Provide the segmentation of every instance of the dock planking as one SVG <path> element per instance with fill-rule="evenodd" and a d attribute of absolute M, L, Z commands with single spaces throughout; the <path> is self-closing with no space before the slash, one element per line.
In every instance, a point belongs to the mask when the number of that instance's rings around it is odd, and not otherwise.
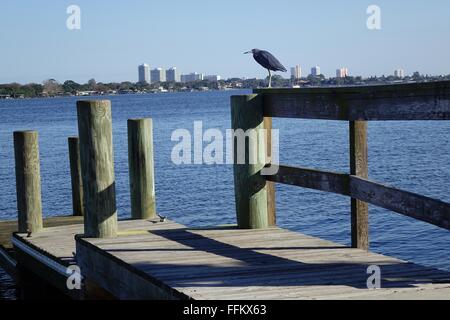
<path fill-rule="evenodd" d="M 25 234 L 15 234 L 14 243 L 34 249 L 61 265 L 78 264 L 84 277 L 107 290 L 114 296 L 121 299 L 316 299 L 450 299 L 450 273 L 359 249 L 351 248 L 332 242 L 275 227 L 253 230 L 245 230 L 230 226 L 207 228 L 189 228 L 171 221 L 161 223 L 156 220 L 129 220 L 119 222 L 118 238 L 95 239 L 74 235 L 82 233 L 82 226 L 52 227 L 30 237 Z M 381 289 L 367 289 L 367 267 L 371 265 L 378 265 L 381 269 Z"/>
<path fill-rule="evenodd" d="M 12 248 L 11 239 L 12 234 L 18 230 L 17 220 L 12 221 L 10 220 L 6 220 L 4 221 L 0 221 L 0 245 L 7 249 Z M 77 216 L 72 216 L 66 215 L 68 216 L 61 216 L 49 217 L 44 219 L 44 228 L 59 226 L 63 226 L 77 224 L 83 224 L 83 217 Z"/>
<path fill-rule="evenodd" d="M 18 280 L 17 275 L 17 263 L 15 259 L 15 254 L 11 240 L 12 238 L 12 234 L 18 230 L 18 225 L 17 221 L 0 221 L 0 266 L 9 274 L 15 279 Z M 82 225 L 83 221 L 83 217 L 69 216 L 57 216 L 55 217 L 49 217 L 44 219 L 43 223 L 45 228 L 50 228 L 58 226 Z"/>
<path fill-rule="evenodd" d="M 38 233 L 31 234 L 31 236 L 24 234 L 14 233 L 12 237 L 12 242 L 16 259 L 18 264 L 26 268 L 27 273 L 31 271 L 38 278 L 42 279 L 60 292 L 72 299 L 112 299 L 112 296 L 94 283 L 86 281 L 86 287 L 84 291 L 68 289 L 66 284 L 69 274 L 68 267 L 77 263 L 75 257 L 76 248 L 75 243 L 75 236 L 83 234 L 84 230 L 83 224 L 79 223 L 75 224 L 67 222 L 67 224 L 63 226 L 46 227 Z M 144 232 L 135 228 L 144 228 L 148 227 L 142 221 L 137 227 L 133 221 L 121 221 L 123 228 L 120 234 L 122 236 Z M 159 219 L 145 221 L 150 225 L 156 224 Z M 73 217 L 75 221 L 79 220 L 82 221 L 83 217 Z"/>

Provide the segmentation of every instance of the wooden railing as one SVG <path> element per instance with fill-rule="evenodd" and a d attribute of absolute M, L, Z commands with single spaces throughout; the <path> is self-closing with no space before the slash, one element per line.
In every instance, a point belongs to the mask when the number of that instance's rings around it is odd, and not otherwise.
<path fill-rule="evenodd" d="M 238 223 L 240 228 L 263 228 L 275 224 L 275 189 L 272 183 L 280 183 L 329 192 L 351 197 L 351 224 L 352 246 L 367 250 L 369 246 L 368 203 L 450 230 L 450 204 L 421 195 L 387 186 L 368 180 L 367 121 L 382 120 L 450 120 L 450 81 L 438 82 L 374 86 L 288 89 L 256 89 L 253 95 L 231 97 L 233 129 L 272 128 L 271 117 L 334 120 L 349 121 L 350 164 L 349 173 L 338 173 L 301 168 L 296 168 L 280 165 L 277 174 L 266 176 L 260 175 L 261 165 L 243 164 L 235 164 L 235 186 Z M 264 151 L 270 160 L 271 150 L 271 135 L 266 138 Z M 246 153 L 252 147 L 248 143 Z M 269 160 L 264 166 L 270 166 Z"/>

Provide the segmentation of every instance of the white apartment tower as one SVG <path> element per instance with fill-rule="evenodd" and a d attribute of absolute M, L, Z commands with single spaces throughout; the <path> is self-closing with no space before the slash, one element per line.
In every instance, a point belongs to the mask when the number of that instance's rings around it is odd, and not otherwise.
<path fill-rule="evenodd" d="M 336 78 L 344 78 L 348 76 L 349 76 L 348 68 L 342 67 L 344 68 L 337 69 L 336 72 Z"/>
<path fill-rule="evenodd" d="M 169 82 L 180 82 L 180 76 L 178 72 L 176 67 L 172 67 L 166 71 L 166 81 Z"/>
<path fill-rule="evenodd" d="M 150 83 L 150 66 L 144 63 L 144 64 L 138 66 L 138 81 L 142 83 Z"/>
<path fill-rule="evenodd" d="M 164 69 L 160 68 L 156 68 L 152 70 L 151 71 L 151 83 L 164 82 L 166 81 L 166 74 Z"/>
<path fill-rule="evenodd" d="M 394 76 L 398 78 L 404 78 L 405 76 L 405 71 L 402 69 L 398 69 L 394 71 Z"/>
<path fill-rule="evenodd" d="M 301 78 L 302 76 L 302 70 L 300 66 L 301 65 L 296 65 L 296 66 L 291 68 L 291 79 L 293 80 L 297 80 Z"/>
<path fill-rule="evenodd" d="M 316 67 L 312 67 L 311 71 L 311 75 L 313 76 L 317 76 L 321 75 L 321 70 L 319 66 L 314 66 Z"/>

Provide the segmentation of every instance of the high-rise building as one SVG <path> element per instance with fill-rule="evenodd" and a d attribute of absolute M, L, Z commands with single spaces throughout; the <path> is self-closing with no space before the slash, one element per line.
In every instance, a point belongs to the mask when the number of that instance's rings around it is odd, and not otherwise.
<path fill-rule="evenodd" d="M 394 71 L 394 76 L 398 78 L 404 78 L 405 76 L 405 71 L 402 69 L 398 69 Z"/>
<path fill-rule="evenodd" d="M 344 68 L 337 69 L 336 72 L 336 78 L 344 78 L 348 76 L 349 75 L 348 68 L 342 67 Z"/>
<path fill-rule="evenodd" d="M 156 68 L 152 70 L 151 71 L 151 83 L 164 82 L 166 81 L 166 74 L 164 69 L 160 68 Z"/>
<path fill-rule="evenodd" d="M 204 79 L 204 75 L 200 73 L 194 72 L 189 74 L 181 75 L 181 82 L 185 83 L 189 82 L 193 82 L 202 80 Z"/>
<path fill-rule="evenodd" d="M 316 67 L 312 67 L 311 71 L 311 75 L 313 76 L 317 76 L 321 75 L 321 70 L 319 66 L 314 66 Z"/>
<path fill-rule="evenodd" d="M 144 64 L 138 66 L 138 81 L 142 83 L 150 83 L 150 66 L 144 63 Z"/>
<path fill-rule="evenodd" d="M 166 81 L 169 82 L 180 82 L 180 77 L 176 67 L 172 67 L 166 71 Z"/>
<path fill-rule="evenodd" d="M 219 75 L 207 75 L 202 79 L 207 80 L 213 82 L 217 82 L 221 80 L 221 76 Z"/>
<path fill-rule="evenodd" d="M 296 66 L 291 68 L 291 79 L 293 80 L 297 80 L 301 78 L 302 76 L 302 70 L 300 66 L 301 65 L 296 65 Z"/>

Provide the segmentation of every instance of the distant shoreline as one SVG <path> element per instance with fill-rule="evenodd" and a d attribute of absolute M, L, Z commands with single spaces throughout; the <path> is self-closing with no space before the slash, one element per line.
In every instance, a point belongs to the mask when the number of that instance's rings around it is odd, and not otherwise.
<path fill-rule="evenodd" d="M 93 78 L 83 85 L 70 80 L 60 83 L 54 79 L 45 80 L 42 84 L 32 83 L 23 85 L 18 83 L 0 84 L 0 100 L 4 99 L 43 98 L 58 96 L 79 96 L 83 97 L 112 95 L 133 94 L 163 93 L 176 92 L 196 92 L 249 89 L 263 88 L 267 87 L 267 79 L 253 79 L 229 78 L 231 79 L 214 81 L 208 80 L 200 80 L 192 82 L 177 82 L 143 83 L 139 82 L 135 83 L 129 81 L 118 83 L 105 83 L 97 82 Z M 363 78 L 360 76 L 348 76 L 337 78 L 326 78 L 321 74 L 316 76 L 310 75 L 307 77 L 286 79 L 277 74 L 272 77 L 272 86 L 280 88 L 324 87 L 341 86 L 385 85 L 418 82 L 429 82 L 450 80 L 450 75 L 441 75 L 437 76 L 423 75 L 416 71 L 413 75 L 403 77 L 391 76 L 387 76 Z"/>
<path fill-rule="evenodd" d="M 104 96 L 149 94 L 158 93 L 191 92 L 199 92 L 241 90 L 245 89 L 250 90 L 267 87 L 267 79 L 246 79 L 234 78 L 232 79 L 215 81 L 203 80 L 188 83 L 172 82 L 152 83 L 154 84 L 125 82 L 119 83 L 98 83 L 93 79 L 89 80 L 87 84 L 79 84 L 73 81 L 68 80 L 61 84 L 53 79 L 44 81 L 43 84 L 30 84 L 22 85 L 17 83 L 5 84 L 0 84 L 0 100 L 61 97 L 70 97 L 74 96 L 81 97 Z M 278 75 L 273 77 L 272 82 L 274 88 L 292 88 L 357 86 L 386 85 L 429 82 L 444 81 L 450 81 L 450 75 L 434 76 L 422 75 L 417 72 L 411 76 L 407 76 L 403 78 L 392 76 L 373 77 L 364 79 L 360 77 L 347 76 L 342 78 L 326 78 L 322 75 L 314 76 L 308 76 L 307 78 L 293 79 L 285 79 Z"/>
<path fill-rule="evenodd" d="M 103 94 L 81 95 L 69 95 L 47 96 L 23 97 L 16 97 L 0 98 L 0 101 L 16 101 L 46 99 L 72 98 L 78 98 L 83 99 L 81 98 L 96 97 L 104 97 L 127 96 L 160 95 L 168 94 L 181 93 L 197 93 L 220 92 L 233 91 L 252 90 L 245 88 L 241 89 L 237 88 L 236 89 L 218 90 L 196 91 L 181 91 L 159 92 L 153 92 L 133 93 L 111 94 Z"/>

